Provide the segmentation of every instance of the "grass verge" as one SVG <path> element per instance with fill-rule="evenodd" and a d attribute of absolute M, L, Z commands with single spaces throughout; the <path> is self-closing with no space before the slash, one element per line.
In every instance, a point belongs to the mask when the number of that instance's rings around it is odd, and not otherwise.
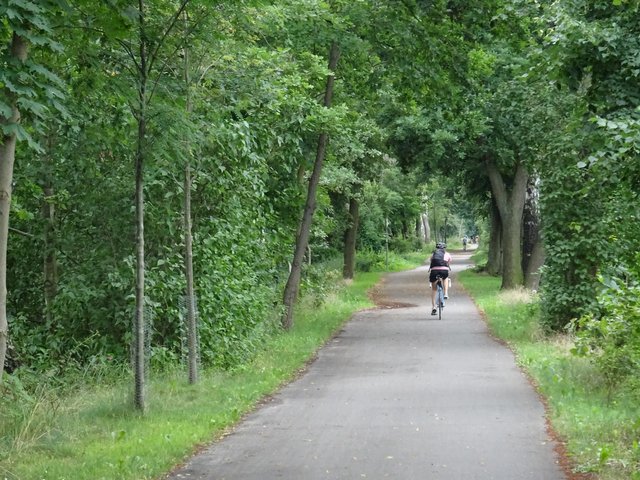
<path fill-rule="evenodd" d="M 252 360 L 230 372 L 203 371 L 197 385 L 188 385 L 185 372 L 171 372 L 153 376 L 148 385 L 148 410 L 143 416 L 132 409 L 131 379 L 125 376 L 103 385 L 78 384 L 59 392 L 45 388 L 35 393 L 36 398 L 24 403 L 24 408 L 12 408 L 13 415 L 21 415 L 20 420 L 12 422 L 19 427 L 10 432 L 7 425 L 0 425 L 0 431 L 10 445 L 5 444 L 0 459 L 0 478 L 7 480 L 56 480 L 145 479 L 160 478 L 201 446 L 221 436 L 264 398 L 295 377 L 323 344 L 338 331 L 354 312 L 373 305 L 366 292 L 379 281 L 384 272 L 359 273 L 354 281 L 343 283 L 319 306 L 317 299 L 310 294 L 297 305 L 294 327 L 289 331 L 274 336 Z M 397 271 L 418 266 L 425 260 L 424 252 L 402 256 L 390 255 L 389 270 Z"/>
<path fill-rule="evenodd" d="M 598 370 L 589 360 L 572 354 L 573 342 L 570 336 L 545 337 L 539 326 L 538 299 L 527 291 L 500 292 L 500 279 L 468 270 L 459 274 L 459 279 L 485 314 L 490 328 L 495 336 L 507 342 L 515 352 L 518 362 L 530 375 L 547 401 L 550 420 L 555 430 L 566 443 L 567 449 L 575 465 L 575 473 L 594 473 L 600 480 L 640 480 L 640 408 L 630 392 L 610 391 Z"/>

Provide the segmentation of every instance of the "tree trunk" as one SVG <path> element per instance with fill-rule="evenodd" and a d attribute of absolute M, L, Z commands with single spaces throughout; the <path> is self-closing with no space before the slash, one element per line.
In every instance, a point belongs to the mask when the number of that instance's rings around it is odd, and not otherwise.
<path fill-rule="evenodd" d="M 529 262 L 528 263 L 527 270 L 525 270 L 525 287 L 531 290 L 538 290 L 539 288 L 541 276 L 541 268 L 544 264 L 545 260 L 544 243 L 541 237 L 538 238 L 532 249 Z"/>
<path fill-rule="evenodd" d="M 143 193 L 144 181 L 144 165 L 146 150 L 146 141 L 147 79 L 147 57 L 145 31 L 144 0 L 139 0 L 139 39 L 140 43 L 138 109 L 137 116 L 138 126 L 137 149 L 135 167 L 135 201 L 136 223 L 136 276 L 135 299 L 136 304 L 134 342 L 134 370 L 135 384 L 134 401 L 135 407 L 141 411 L 145 411 L 145 319 L 144 315 L 145 293 L 144 230 L 144 197 Z"/>
<path fill-rule="evenodd" d="M 43 267 L 44 275 L 45 320 L 50 329 L 53 321 L 52 314 L 52 305 L 57 293 L 58 280 L 55 229 L 55 206 L 52 200 L 54 196 L 54 190 L 52 178 L 52 163 L 51 154 L 52 146 L 50 141 L 48 148 L 48 152 L 44 159 L 45 164 L 44 169 L 43 191 L 44 195 L 42 209 L 42 214 L 44 222 L 44 263 Z"/>
<path fill-rule="evenodd" d="M 312 174 L 309 181 L 307 198 L 303 215 L 297 238 L 291 271 L 284 291 L 283 300 L 285 310 L 282 320 L 282 324 L 285 329 L 290 329 L 293 325 L 293 307 L 297 298 L 301 276 L 302 263 L 309 238 L 311 226 L 316 205 L 316 193 L 326 152 L 328 134 L 323 132 L 319 135 L 316 157 Z M 335 76 L 335 71 L 340 54 L 338 46 L 335 42 L 331 45 L 329 57 L 329 69 L 331 73 L 327 76 L 324 100 L 324 106 L 328 108 L 331 106 Z"/>
<path fill-rule="evenodd" d="M 7 254 L 10 210 L 14 164 L 17 139 L 15 133 L 10 134 L 3 134 L 0 144 L 0 383 L 3 383 L 3 374 L 7 349 L 8 331 L 7 304 Z M 28 45 L 25 39 L 14 32 L 12 38 L 10 50 L 10 56 L 22 63 L 26 61 L 28 53 Z M 20 113 L 17 107 L 17 97 L 7 89 L 4 89 L 4 95 L 7 102 L 11 107 L 12 111 L 11 116 L 7 118 L 0 115 L 0 124 L 4 125 L 20 123 Z"/>
<path fill-rule="evenodd" d="M 431 233 L 429 223 L 428 211 L 421 215 L 422 222 L 423 226 L 424 240 L 425 243 L 429 243 L 431 240 Z"/>
<path fill-rule="evenodd" d="M 191 167 L 188 160 L 185 168 L 184 191 L 184 218 L 185 240 L 185 261 L 186 295 L 187 331 L 189 384 L 195 384 L 198 379 L 198 342 L 197 325 L 196 302 L 194 284 L 193 263 L 192 230 L 191 207 Z"/>
<path fill-rule="evenodd" d="M 522 266 L 521 236 L 522 232 L 522 219 L 526 193 L 526 188 L 529 176 L 525 166 L 520 161 L 516 163 L 513 181 L 510 191 L 508 190 L 503 177 L 492 158 L 488 158 L 486 164 L 494 198 L 500 214 L 503 235 L 502 239 L 503 253 L 502 289 L 511 289 L 523 285 L 524 277 Z"/>
<path fill-rule="evenodd" d="M 537 290 L 540 280 L 539 271 L 544 262 L 544 256 L 543 245 L 540 234 L 540 218 L 538 180 L 536 176 L 531 176 L 528 183 L 526 199 L 523 215 L 523 257 L 522 255 L 523 271 L 525 276 L 524 283 L 526 287 L 533 290 Z"/>
<path fill-rule="evenodd" d="M 198 342 L 197 323 L 196 302 L 194 285 L 193 264 L 191 197 L 192 182 L 190 156 L 191 148 L 187 140 L 185 147 L 187 158 L 184 179 L 184 224 L 185 246 L 186 306 L 187 326 L 188 364 L 189 384 L 197 384 L 198 376 Z M 184 51 L 184 66 L 186 93 L 186 114 L 190 117 L 192 110 L 189 66 L 189 51 L 185 46 Z M 188 16 L 185 10 L 185 23 L 188 23 Z"/>
<path fill-rule="evenodd" d="M 488 260 L 486 268 L 487 272 L 492 275 L 501 275 L 502 271 L 502 229 L 500 217 L 495 201 L 492 197 L 491 203 L 490 220 L 490 231 L 488 255 Z"/>
<path fill-rule="evenodd" d="M 349 207 L 349 200 L 348 196 L 340 192 L 333 190 L 327 191 L 334 214 L 334 218 L 337 223 L 345 225 L 349 225 L 349 215 L 348 211 Z M 341 230 L 337 228 L 328 233 L 326 240 L 329 245 L 336 245 L 336 248 L 340 248 L 344 253 L 344 246 L 345 234 L 347 227 Z"/>
<path fill-rule="evenodd" d="M 343 279 L 353 279 L 355 274 L 356 254 L 356 247 L 357 233 L 359 222 L 359 203 L 357 199 L 351 196 L 349 203 L 349 224 L 345 233 L 344 252 Z"/>
<path fill-rule="evenodd" d="M 503 248 L 503 259 L 502 280 L 501 289 L 512 289 L 523 285 L 524 281 L 524 276 L 521 263 L 521 221 L 515 221 L 510 214 L 508 221 L 503 224 L 503 236 L 502 240 Z"/>

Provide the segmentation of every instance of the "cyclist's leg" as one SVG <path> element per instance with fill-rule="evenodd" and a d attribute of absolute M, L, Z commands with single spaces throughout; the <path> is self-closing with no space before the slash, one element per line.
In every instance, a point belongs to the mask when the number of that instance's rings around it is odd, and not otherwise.
<path fill-rule="evenodd" d="M 433 273 L 430 273 L 430 277 L 429 279 L 431 283 L 431 295 L 432 311 L 432 315 L 434 315 L 436 310 L 436 300 L 437 286 L 435 276 Z"/>
<path fill-rule="evenodd" d="M 437 287 L 435 283 L 436 282 L 432 282 L 431 294 L 431 298 L 432 310 L 436 309 L 435 308 L 436 302 L 436 291 Z"/>
<path fill-rule="evenodd" d="M 449 283 L 447 279 L 448 279 L 449 273 L 448 271 L 443 271 L 442 273 L 443 281 L 442 279 L 444 291 L 444 298 L 447 299 L 448 299 L 449 295 L 448 294 L 448 285 Z"/>

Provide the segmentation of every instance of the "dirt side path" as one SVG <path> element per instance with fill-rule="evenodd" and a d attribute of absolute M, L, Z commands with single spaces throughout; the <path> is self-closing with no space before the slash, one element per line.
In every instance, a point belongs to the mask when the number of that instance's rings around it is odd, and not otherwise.
<path fill-rule="evenodd" d="M 454 255 L 453 287 L 441 321 L 431 316 L 426 281 L 426 267 L 389 275 L 377 292 L 377 297 L 387 308 L 362 312 L 354 316 L 341 333 L 319 352 L 318 358 L 301 378 L 284 388 L 262 407 L 244 420 L 233 433 L 206 449 L 168 477 L 172 479 L 261 480 L 281 479 L 302 480 L 336 479 L 539 480 L 565 479 L 554 449 L 556 445 L 547 433 L 543 406 L 534 390 L 516 365 L 511 351 L 491 338 L 484 323 L 469 297 L 457 287 L 455 272 L 468 265 L 468 254 Z"/>

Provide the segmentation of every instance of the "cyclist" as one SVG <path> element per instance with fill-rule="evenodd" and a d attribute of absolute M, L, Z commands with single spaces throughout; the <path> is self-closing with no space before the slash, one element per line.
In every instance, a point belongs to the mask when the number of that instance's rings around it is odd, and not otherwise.
<path fill-rule="evenodd" d="M 448 300 L 448 283 L 446 280 L 448 277 L 450 269 L 451 255 L 446 250 L 446 244 L 440 242 L 436 244 L 436 248 L 429 259 L 430 263 L 429 272 L 430 272 L 429 279 L 431 286 L 432 315 L 436 315 L 437 311 L 435 303 L 437 289 L 436 278 L 438 275 L 442 278 L 444 290 L 444 298 Z"/>
<path fill-rule="evenodd" d="M 468 237 L 465 235 L 462 239 L 463 246 L 463 250 L 466 251 L 467 249 Z"/>

